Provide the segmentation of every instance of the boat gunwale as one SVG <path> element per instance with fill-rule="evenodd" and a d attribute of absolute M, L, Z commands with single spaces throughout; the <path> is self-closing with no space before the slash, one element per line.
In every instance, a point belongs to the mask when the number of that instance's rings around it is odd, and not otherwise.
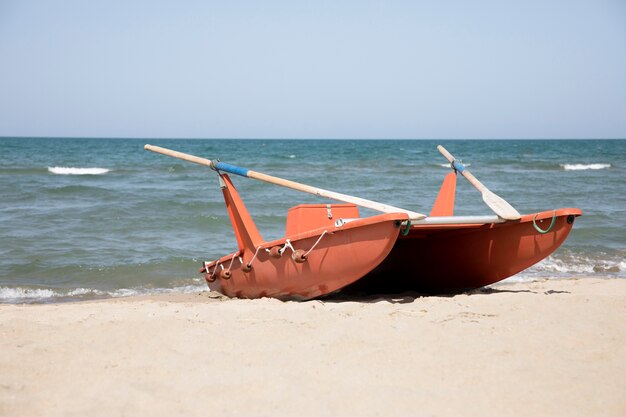
<path fill-rule="evenodd" d="M 389 222 L 400 222 L 397 227 L 401 227 L 401 222 L 407 220 L 408 215 L 402 211 L 397 213 L 385 213 L 378 215 L 368 217 L 360 218 L 340 226 L 335 225 L 318 228 L 270 241 L 266 241 L 258 246 L 258 249 L 269 249 L 276 246 L 283 246 L 288 239 L 292 243 L 320 236 L 324 233 L 331 234 L 348 231 L 358 228 L 378 223 Z M 212 261 L 204 263 L 200 271 L 201 272 L 218 264 L 222 264 L 231 260 L 233 256 L 237 257 L 242 255 L 242 250 L 241 249 Z"/>

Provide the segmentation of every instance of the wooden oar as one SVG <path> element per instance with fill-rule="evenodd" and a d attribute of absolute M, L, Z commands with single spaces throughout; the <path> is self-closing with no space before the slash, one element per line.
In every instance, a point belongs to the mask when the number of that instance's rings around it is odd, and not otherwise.
<path fill-rule="evenodd" d="M 160 147 L 147 144 L 143 148 L 151 151 L 198 164 L 207 166 L 215 170 L 225 172 L 242 176 L 312 194 L 327 198 L 354 204 L 363 207 L 368 208 L 386 213 L 406 213 L 410 220 L 417 220 L 425 218 L 426 215 L 419 213 L 357 197 L 334 192 L 284 179 L 268 175 L 232 165 L 222 162 L 215 161 Z"/>
<path fill-rule="evenodd" d="M 464 165 L 455 159 L 443 146 L 439 145 L 437 148 L 440 152 L 452 165 L 455 170 L 463 175 L 477 190 L 481 192 L 483 200 L 498 216 L 506 220 L 517 220 L 521 218 L 520 213 L 507 202 L 503 199 L 492 192 L 467 170 Z"/>

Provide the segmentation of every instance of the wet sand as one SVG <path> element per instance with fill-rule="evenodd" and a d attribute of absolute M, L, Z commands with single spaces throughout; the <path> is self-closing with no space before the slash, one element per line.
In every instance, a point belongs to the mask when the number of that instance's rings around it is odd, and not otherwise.
<path fill-rule="evenodd" d="M 418 297 L 407 295 L 300 302 L 281 302 L 273 299 L 229 300 L 211 293 L 166 295 L 47 305 L 0 305 L 0 416 L 169 416 L 173 415 L 312 416 L 330 415 L 393 416 L 486 416 L 626 416 L 626 280 L 588 279 L 497 285 L 474 293 L 445 297 Z"/>

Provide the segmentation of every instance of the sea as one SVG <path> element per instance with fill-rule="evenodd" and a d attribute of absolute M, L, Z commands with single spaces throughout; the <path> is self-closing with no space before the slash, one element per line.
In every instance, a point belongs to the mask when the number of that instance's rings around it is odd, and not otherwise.
<path fill-rule="evenodd" d="M 21 138 L 0 137 L 0 303 L 45 303 L 176 292 L 195 292 L 207 288 L 198 271 L 201 264 L 237 250 L 216 174 L 208 168 L 146 151 L 143 147 L 148 143 L 211 159 L 216 159 L 259 172 L 424 213 L 429 213 L 441 183 L 450 166 L 435 148 L 441 143 L 485 185 L 524 214 L 573 206 L 583 210 L 566 242 L 550 257 L 508 281 L 593 277 L 626 279 L 626 140 L 434 140 L 144 139 L 72 138 Z M 304 203 L 327 203 L 321 198 L 246 178 L 232 178 L 266 241 L 284 236 L 286 212 L 290 207 Z M 492 215 L 477 191 L 459 176 L 455 215 Z M 362 216 L 377 214 L 367 209 L 360 209 Z"/>

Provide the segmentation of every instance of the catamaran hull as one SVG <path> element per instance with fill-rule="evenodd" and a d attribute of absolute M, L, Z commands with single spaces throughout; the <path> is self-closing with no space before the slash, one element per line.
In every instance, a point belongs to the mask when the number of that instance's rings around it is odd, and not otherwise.
<path fill-rule="evenodd" d="M 360 220 L 359 224 L 353 224 L 348 227 L 320 233 L 309 233 L 290 240 L 287 247 L 285 239 L 264 244 L 257 250 L 245 251 L 229 255 L 202 268 L 210 289 L 232 297 L 247 298 L 272 297 L 282 299 L 309 299 L 321 296 L 343 288 L 366 275 L 387 258 L 398 237 L 401 221 L 407 217 L 403 214 L 388 214 Z M 224 279 L 224 270 L 229 272 L 229 278 Z M 278 248 L 285 248 L 280 254 Z"/>
<path fill-rule="evenodd" d="M 407 292 L 432 293 L 454 293 L 475 289 L 500 281 L 528 268 L 550 255 L 564 242 L 572 228 L 575 218 L 583 213 L 578 209 L 562 209 L 523 216 L 520 221 L 488 224 L 414 225 L 405 237 L 399 234 L 402 215 L 383 215 L 357 221 L 334 229 L 324 236 L 313 232 L 290 243 L 294 249 L 289 248 L 279 257 L 272 257 L 268 252 L 271 247 L 284 247 L 286 240 L 276 241 L 266 245 L 255 259 L 252 270 L 246 272 L 244 258 L 250 259 L 253 254 L 231 254 L 203 269 L 210 289 L 229 296 L 246 298 L 271 297 L 286 299 L 311 299 L 341 290 L 347 293 L 385 294 Z M 293 249 L 302 250 L 315 246 L 304 263 L 295 262 L 292 255 Z M 223 279 L 220 275 L 225 269 L 231 272 L 229 279 Z M 547 232 L 543 233 L 554 218 L 554 222 Z"/>

